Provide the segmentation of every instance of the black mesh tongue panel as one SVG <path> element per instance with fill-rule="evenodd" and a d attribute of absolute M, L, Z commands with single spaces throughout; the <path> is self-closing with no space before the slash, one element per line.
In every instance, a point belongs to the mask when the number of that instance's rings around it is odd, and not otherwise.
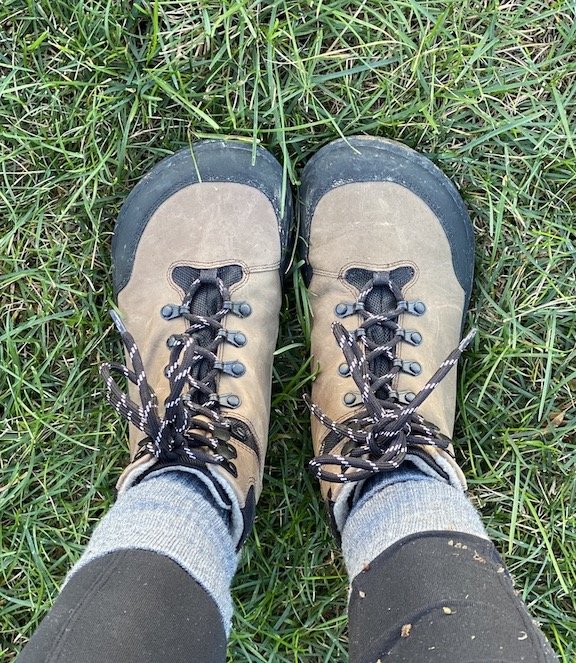
<path fill-rule="evenodd" d="M 217 313 L 222 307 L 223 301 L 215 282 L 215 278 L 220 278 L 227 288 L 241 280 L 243 273 L 240 265 L 228 265 L 214 269 L 200 269 L 187 266 L 178 266 L 174 267 L 171 274 L 173 282 L 184 290 L 184 299 L 187 299 L 193 283 L 198 279 L 202 281 L 190 303 L 190 311 L 192 315 L 210 317 Z M 198 343 L 204 347 L 210 345 L 214 340 L 216 333 L 211 329 L 205 329 L 195 334 Z M 210 368 L 206 361 L 198 361 L 191 371 L 194 378 L 202 380 Z"/>
<path fill-rule="evenodd" d="M 242 269 L 240 265 L 233 265 L 222 266 L 214 270 L 200 269 L 187 266 L 177 266 L 173 268 L 171 275 L 174 282 L 186 293 L 187 293 L 196 279 L 200 278 L 201 272 L 205 274 L 212 272 L 216 272 L 216 274 L 224 283 L 228 287 L 239 281 L 242 277 Z"/>
<path fill-rule="evenodd" d="M 360 268 L 352 268 L 347 270 L 344 276 L 345 280 L 360 291 L 366 284 L 369 280 L 373 278 L 376 273 L 383 273 Z M 389 273 L 393 281 L 401 288 L 405 286 L 412 278 L 414 274 L 414 269 L 410 266 L 404 266 L 391 270 Z M 381 288 L 384 286 L 379 286 L 376 288 Z"/>
<path fill-rule="evenodd" d="M 396 308 L 397 302 L 393 294 L 387 286 L 381 285 L 372 288 L 365 301 L 365 310 L 376 315 L 392 311 Z M 344 275 L 345 280 L 360 291 L 362 290 L 368 281 L 374 278 L 376 272 L 360 268 L 350 268 Z M 378 345 L 387 345 L 393 337 L 393 332 L 382 325 L 372 325 L 367 332 L 368 338 Z M 390 271 L 390 278 L 397 284 L 399 288 L 403 288 L 412 278 L 415 270 L 409 266 L 403 266 Z M 382 357 L 377 357 L 369 368 L 377 376 L 381 376 L 390 369 L 389 361 Z"/>

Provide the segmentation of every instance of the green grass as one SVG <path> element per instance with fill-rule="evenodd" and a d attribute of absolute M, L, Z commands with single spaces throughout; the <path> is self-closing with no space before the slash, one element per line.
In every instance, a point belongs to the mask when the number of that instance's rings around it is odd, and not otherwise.
<path fill-rule="evenodd" d="M 232 136 L 269 147 L 284 164 L 287 181 L 296 186 L 303 164 L 321 145 L 338 136 L 367 133 L 398 139 L 428 154 L 460 186 L 477 230 L 477 276 L 469 322 L 481 330 L 461 365 L 457 451 L 469 478 L 472 496 L 531 610 L 566 663 L 576 661 L 575 393 L 576 389 L 576 234 L 574 226 L 576 191 L 576 18 L 573 2 L 449 0 L 215 2 L 90 0 L 4 0 L 0 6 L 0 284 L 1 288 L 0 369 L 1 434 L 0 461 L 0 658 L 11 662 L 53 602 L 67 569 L 79 556 L 93 526 L 114 501 L 114 483 L 125 462 L 124 427 L 105 403 L 96 368 L 103 358 L 120 357 L 120 345 L 106 312 L 111 303 L 109 243 L 116 214 L 129 189 L 162 157 L 198 138 Z M 297 344 L 277 356 L 267 478 L 255 528 L 235 583 L 236 617 L 230 648 L 231 659 L 251 661 L 344 661 L 346 649 L 346 580 L 342 562 L 325 524 L 317 488 L 304 466 L 311 453 L 307 414 L 300 398 L 306 387 L 306 339 L 295 317 L 302 303 L 289 288 L 279 347 Z"/>

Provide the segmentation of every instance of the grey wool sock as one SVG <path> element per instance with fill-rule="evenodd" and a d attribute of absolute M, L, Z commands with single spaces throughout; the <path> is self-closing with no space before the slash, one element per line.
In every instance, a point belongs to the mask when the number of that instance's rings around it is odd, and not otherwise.
<path fill-rule="evenodd" d="M 382 475 L 381 479 L 359 499 L 350 512 L 342 531 L 342 550 L 350 581 L 382 552 L 404 537 L 424 531 L 449 531 L 462 532 L 488 539 L 479 515 L 462 490 L 442 480 L 427 475 L 410 465 L 406 465 L 398 470 Z"/>
<path fill-rule="evenodd" d="M 238 557 L 235 549 L 234 538 L 229 525 L 229 513 L 215 504 L 208 489 L 198 477 L 184 472 L 172 471 L 157 475 L 153 475 L 119 495 L 117 501 L 95 529 L 83 555 L 68 575 L 68 579 L 81 568 L 93 560 L 115 551 L 133 549 L 152 551 L 165 556 L 177 563 L 205 589 L 215 601 L 221 614 L 226 633 L 229 634 L 233 609 L 230 593 L 230 585 L 237 566 Z"/>

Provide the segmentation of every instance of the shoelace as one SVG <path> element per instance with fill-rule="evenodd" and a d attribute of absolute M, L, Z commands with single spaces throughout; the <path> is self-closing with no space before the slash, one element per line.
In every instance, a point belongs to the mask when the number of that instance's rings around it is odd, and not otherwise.
<path fill-rule="evenodd" d="M 364 408 L 357 416 L 339 424 L 328 417 L 305 395 L 305 400 L 313 415 L 327 428 L 335 434 L 331 448 L 344 439 L 349 439 L 351 448 L 344 453 L 334 454 L 326 453 L 314 458 L 309 464 L 312 471 L 318 479 L 338 483 L 358 482 L 380 472 L 396 469 L 402 464 L 408 452 L 416 455 L 429 464 L 433 462 L 429 455 L 421 450 L 421 445 L 431 445 L 446 451 L 452 441 L 441 434 L 437 428 L 425 420 L 416 410 L 457 363 L 459 358 L 476 334 L 476 329 L 471 330 L 448 356 L 429 380 L 406 406 L 401 406 L 391 390 L 391 381 L 399 369 L 396 365 L 383 376 L 375 376 L 368 366 L 375 356 L 386 355 L 393 367 L 394 355 L 393 348 L 400 338 L 396 334 L 388 345 L 377 346 L 365 336 L 365 329 L 374 324 L 385 324 L 395 333 L 401 328 L 395 321 L 401 313 L 407 310 L 408 303 L 402 299 L 400 289 L 389 279 L 384 283 L 389 286 L 397 300 L 397 308 L 384 314 L 374 315 L 364 310 L 363 303 L 367 295 L 375 285 L 375 279 L 368 282 L 358 297 L 359 309 L 365 319 L 361 327 L 362 333 L 351 333 L 338 322 L 333 323 L 332 330 L 348 364 L 351 376 L 359 389 Z M 380 398 L 375 394 L 383 388 L 388 392 L 386 398 Z M 335 466 L 341 468 L 339 472 L 327 471 L 324 466 Z M 358 336 L 368 351 L 363 352 L 356 341 Z"/>
<path fill-rule="evenodd" d="M 215 389 L 215 382 L 219 369 L 215 368 L 218 347 L 224 340 L 224 336 L 217 334 L 223 327 L 221 320 L 230 310 L 224 305 L 212 316 L 192 315 L 189 310 L 190 304 L 201 283 L 200 279 L 195 279 L 178 313 L 192 324 L 183 334 L 174 335 L 169 338 L 170 356 L 165 373 L 170 385 L 170 392 L 164 403 L 165 409 L 164 416 L 160 416 L 156 394 L 148 382 L 141 355 L 133 337 L 127 330 L 118 314 L 114 310 L 110 312 L 128 354 L 133 371 L 119 363 L 103 363 L 99 371 L 106 384 L 108 401 L 122 416 L 148 436 L 141 443 L 141 450 L 137 456 L 147 452 L 160 459 L 177 461 L 194 465 L 217 464 L 226 466 L 229 462 L 218 450 L 219 445 L 230 437 L 230 421 L 219 413 L 219 399 Z M 132 401 L 114 379 L 113 374 L 119 374 L 138 387 L 141 404 Z M 200 346 L 195 336 L 198 332 L 208 329 L 216 331 L 214 339 L 207 347 Z M 192 376 L 192 369 L 200 360 L 205 360 L 209 368 L 201 380 Z M 218 288 L 223 302 L 229 302 L 229 293 L 222 280 L 216 277 L 214 283 Z"/>

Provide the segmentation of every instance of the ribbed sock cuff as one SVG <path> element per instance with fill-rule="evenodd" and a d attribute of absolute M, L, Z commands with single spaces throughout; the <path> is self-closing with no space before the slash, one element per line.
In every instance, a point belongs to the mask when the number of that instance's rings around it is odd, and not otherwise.
<path fill-rule="evenodd" d="M 178 564 L 208 592 L 219 608 L 227 635 L 230 630 L 233 608 L 230 592 L 230 585 L 237 566 L 238 558 L 229 525 L 229 513 L 215 505 L 208 490 L 199 478 L 189 474 L 173 471 L 148 478 L 119 496 L 118 500 L 97 526 L 83 555 L 69 573 L 68 578 L 89 562 L 114 551 L 133 549 L 147 550 L 166 556 Z"/>
<path fill-rule="evenodd" d="M 342 532 L 342 550 L 350 580 L 354 579 L 367 565 L 385 550 L 404 537 L 424 531 L 458 531 L 488 539 L 478 513 L 462 490 L 447 483 L 424 474 L 418 470 L 407 467 L 385 475 L 368 490 L 362 496 L 354 506 L 344 525 Z"/>

